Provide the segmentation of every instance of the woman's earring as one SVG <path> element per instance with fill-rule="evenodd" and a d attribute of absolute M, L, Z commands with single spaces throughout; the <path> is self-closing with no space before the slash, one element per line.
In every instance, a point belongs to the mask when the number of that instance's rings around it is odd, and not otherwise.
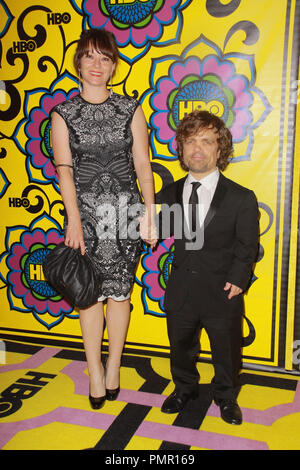
<path fill-rule="evenodd" d="M 113 94 L 113 89 L 112 78 L 112 74 L 110 77 L 110 98 Z"/>
<path fill-rule="evenodd" d="M 81 81 L 81 74 L 79 70 L 78 86 L 79 93 L 82 93 L 83 89 Z"/>

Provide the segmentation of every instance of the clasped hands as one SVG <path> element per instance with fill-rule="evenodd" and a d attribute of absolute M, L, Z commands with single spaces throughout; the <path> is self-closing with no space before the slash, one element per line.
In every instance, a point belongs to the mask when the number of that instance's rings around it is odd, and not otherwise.
<path fill-rule="evenodd" d="M 158 239 L 157 230 L 155 222 L 155 216 L 146 210 L 144 214 L 144 215 L 139 218 L 140 226 L 139 230 L 141 239 L 145 242 L 150 245 L 151 249 L 152 249 L 156 246 Z"/>
<path fill-rule="evenodd" d="M 150 245 L 152 250 L 156 245 L 158 240 L 156 224 L 155 223 L 155 217 L 151 214 L 146 211 L 144 215 L 139 218 L 140 226 L 140 235 L 143 240 Z M 79 223 L 68 225 L 66 235 L 65 244 L 75 249 L 80 248 L 82 254 L 86 253 L 85 252 L 85 248 L 82 229 Z M 242 292 L 241 288 L 227 281 L 224 287 L 224 291 L 229 291 L 228 296 L 228 300 L 238 295 Z"/>

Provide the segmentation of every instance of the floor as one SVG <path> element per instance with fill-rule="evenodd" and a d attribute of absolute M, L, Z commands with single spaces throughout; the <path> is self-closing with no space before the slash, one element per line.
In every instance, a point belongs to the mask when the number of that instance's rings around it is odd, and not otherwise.
<path fill-rule="evenodd" d="M 0 366 L 0 449 L 9 450 L 152 450 L 300 450 L 300 388 L 298 375 L 259 372 L 251 370 L 243 370 L 241 377 L 243 385 L 238 401 L 243 413 L 243 424 L 239 426 L 230 425 L 221 420 L 218 407 L 211 401 L 210 386 L 214 368 L 208 363 L 198 363 L 201 379 L 199 398 L 190 402 L 181 414 L 169 415 L 161 413 L 160 406 L 167 395 L 173 391 L 168 358 L 148 357 L 124 353 L 121 371 L 121 391 L 116 402 L 107 402 L 101 410 L 91 410 L 88 399 L 88 379 L 84 354 L 82 350 L 66 349 L 6 341 L 5 359 Z"/>

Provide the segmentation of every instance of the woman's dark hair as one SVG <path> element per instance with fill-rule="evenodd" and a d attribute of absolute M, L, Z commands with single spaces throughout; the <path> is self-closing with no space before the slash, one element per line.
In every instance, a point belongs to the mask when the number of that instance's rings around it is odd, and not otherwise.
<path fill-rule="evenodd" d="M 110 58 L 117 67 L 119 56 L 117 45 L 113 34 L 110 32 L 103 29 L 96 29 L 91 29 L 82 31 L 77 47 L 74 57 L 74 66 L 77 73 L 79 75 L 80 64 L 80 60 L 82 57 L 88 50 L 91 47 L 98 52 L 100 52 Z"/>
<path fill-rule="evenodd" d="M 190 169 L 185 164 L 183 158 L 183 145 L 187 138 L 198 133 L 202 129 L 214 129 L 218 135 L 217 139 L 220 153 L 217 163 L 217 167 L 222 171 L 225 169 L 233 155 L 232 137 L 231 133 L 220 118 L 213 114 L 207 111 L 196 110 L 184 117 L 177 128 L 176 137 L 178 158 L 181 166 L 186 172 Z"/>

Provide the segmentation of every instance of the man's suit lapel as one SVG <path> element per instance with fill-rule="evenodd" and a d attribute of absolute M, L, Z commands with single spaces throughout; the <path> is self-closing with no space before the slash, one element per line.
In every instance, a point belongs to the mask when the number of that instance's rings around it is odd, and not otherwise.
<path fill-rule="evenodd" d="M 184 177 L 177 181 L 176 196 L 176 202 L 180 204 L 182 207 L 183 210 L 183 190 L 185 181 L 187 177 L 187 176 Z"/>
<path fill-rule="evenodd" d="M 182 242 L 186 243 L 186 234 L 188 234 L 189 233 L 185 218 L 183 200 L 183 194 L 184 184 L 187 178 L 187 174 L 185 177 L 179 180 L 178 180 L 177 184 L 176 199 L 176 203 L 180 204 L 181 208 L 181 212 L 182 216 L 181 221 L 178 221 L 180 225 L 180 229 L 182 233 Z"/>
<path fill-rule="evenodd" d="M 220 172 L 219 179 L 211 204 L 206 216 L 204 223 L 204 230 L 205 230 L 214 217 L 219 207 L 225 196 L 227 190 L 226 183 L 226 179 Z"/>
<path fill-rule="evenodd" d="M 178 251 L 179 251 L 183 253 L 185 252 L 186 234 L 188 233 L 188 229 L 187 228 L 184 214 L 183 195 L 184 184 L 187 177 L 187 174 L 185 177 L 181 179 L 176 182 L 176 190 L 175 197 L 176 201 L 175 202 L 181 206 L 181 220 L 176 220 L 178 221 L 174 222 L 178 224 L 178 232 L 182 235 L 178 240 L 177 238 L 177 243 Z"/>

